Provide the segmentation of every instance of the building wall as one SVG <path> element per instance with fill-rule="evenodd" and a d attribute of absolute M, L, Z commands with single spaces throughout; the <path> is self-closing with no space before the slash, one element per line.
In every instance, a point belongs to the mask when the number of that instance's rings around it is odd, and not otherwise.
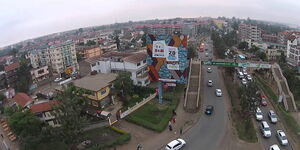
<path fill-rule="evenodd" d="M 89 49 L 85 50 L 85 54 L 84 57 L 88 59 L 89 58 L 97 56 L 100 56 L 102 53 L 101 49 L 99 48 L 101 47 L 96 47 L 98 48 Z"/>
<path fill-rule="evenodd" d="M 33 70 L 30 71 L 33 82 L 38 82 L 48 78 L 49 73 L 48 66 L 44 66 L 44 67 Z"/>
<path fill-rule="evenodd" d="M 109 87 L 105 87 L 107 88 L 104 88 L 97 92 L 97 100 L 101 100 L 108 96 L 110 92 L 110 88 Z"/>

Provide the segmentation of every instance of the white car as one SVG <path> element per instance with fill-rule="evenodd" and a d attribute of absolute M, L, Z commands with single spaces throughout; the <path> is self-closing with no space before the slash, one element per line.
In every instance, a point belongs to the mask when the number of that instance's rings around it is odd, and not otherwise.
<path fill-rule="evenodd" d="M 247 85 L 247 80 L 246 79 L 242 79 L 242 81 L 241 81 L 243 85 Z"/>
<path fill-rule="evenodd" d="M 262 121 L 261 124 L 260 129 L 264 137 L 268 138 L 271 137 L 271 131 L 270 127 L 266 121 Z"/>
<path fill-rule="evenodd" d="M 53 81 L 56 82 L 58 82 L 62 80 L 62 78 L 57 78 Z"/>
<path fill-rule="evenodd" d="M 177 139 L 175 140 L 174 140 L 167 144 L 166 148 L 164 149 L 167 150 L 179 150 L 180 149 L 186 145 L 186 142 L 182 139 Z"/>
<path fill-rule="evenodd" d="M 269 118 L 271 121 L 271 123 L 277 123 L 278 120 L 276 115 L 274 111 L 272 110 L 270 110 L 268 114 Z"/>
<path fill-rule="evenodd" d="M 247 79 L 248 81 L 252 81 L 252 79 L 251 75 L 247 75 Z"/>
<path fill-rule="evenodd" d="M 210 87 L 214 86 L 213 85 L 213 81 L 212 80 L 208 80 L 207 86 L 208 85 Z"/>
<path fill-rule="evenodd" d="M 263 120 L 263 114 L 259 107 L 257 107 L 255 115 L 256 119 L 256 120 L 260 121 Z"/>
<path fill-rule="evenodd" d="M 279 146 L 277 144 L 273 144 L 275 145 L 270 146 L 270 150 L 280 150 Z"/>
<path fill-rule="evenodd" d="M 222 92 L 221 89 L 216 89 L 215 94 L 216 92 L 216 96 L 221 97 L 222 96 Z"/>
<path fill-rule="evenodd" d="M 288 143 L 287 137 L 285 133 L 281 130 L 277 130 L 276 133 L 277 139 L 278 139 L 280 144 L 283 145 L 287 145 Z"/>
<path fill-rule="evenodd" d="M 207 68 L 207 72 L 210 73 L 212 72 L 212 70 L 209 66 L 209 68 Z"/>

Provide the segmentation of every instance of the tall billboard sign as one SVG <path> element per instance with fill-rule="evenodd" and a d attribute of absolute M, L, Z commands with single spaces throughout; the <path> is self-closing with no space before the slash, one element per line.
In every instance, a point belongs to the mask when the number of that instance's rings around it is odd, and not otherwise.
<path fill-rule="evenodd" d="M 183 84 L 187 83 L 188 66 L 187 53 L 187 36 L 181 35 L 175 35 L 171 36 L 163 35 L 164 36 L 146 35 L 147 51 L 147 61 L 149 72 L 149 79 L 152 81 L 158 81 L 171 79 L 177 83 Z"/>

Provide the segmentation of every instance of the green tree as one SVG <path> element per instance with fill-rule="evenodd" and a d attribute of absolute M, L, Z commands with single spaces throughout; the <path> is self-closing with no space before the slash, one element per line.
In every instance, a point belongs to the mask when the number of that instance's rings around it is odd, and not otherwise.
<path fill-rule="evenodd" d="M 239 49 L 248 49 L 248 43 L 244 41 L 245 42 L 240 42 L 238 46 Z"/>
<path fill-rule="evenodd" d="M 96 42 L 92 40 L 88 40 L 86 44 L 87 46 L 96 45 Z"/>
<path fill-rule="evenodd" d="M 131 75 L 130 73 L 126 72 L 120 72 L 118 76 L 114 83 L 116 91 L 123 97 L 129 96 L 132 95 L 133 91 L 133 82 L 130 77 Z"/>
<path fill-rule="evenodd" d="M 264 61 L 268 58 L 267 57 L 266 54 L 264 52 L 258 51 L 255 53 L 257 55 L 255 56 Z"/>
<path fill-rule="evenodd" d="M 141 39 L 142 41 L 142 47 L 146 46 L 146 38 L 147 34 L 143 34 Z"/>
<path fill-rule="evenodd" d="M 259 89 L 257 85 L 255 83 L 251 82 L 249 83 L 248 83 L 247 87 L 242 87 L 239 89 L 240 99 L 240 104 L 242 113 L 241 116 L 246 119 L 255 112 L 255 110 L 259 104 L 258 99 L 259 101 Z"/>
<path fill-rule="evenodd" d="M 250 52 L 255 53 L 259 51 L 260 50 L 259 47 L 258 47 L 254 45 L 253 44 L 249 50 Z"/>
<path fill-rule="evenodd" d="M 13 114 L 10 118 L 8 122 L 10 127 L 14 133 L 22 138 L 24 138 L 30 136 L 36 136 L 40 134 L 42 128 L 42 124 L 40 120 L 33 114 L 28 110 L 23 112 L 22 111 L 18 111 Z"/>
<path fill-rule="evenodd" d="M 58 139 L 68 144 L 77 142 L 78 139 L 82 133 L 84 125 L 87 121 L 87 120 L 86 116 L 81 114 L 84 114 L 87 107 L 87 102 L 86 98 L 82 95 L 88 91 L 80 90 L 82 89 L 78 89 L 73 85 L 72 84 L 65 88 L 63 92 L 58 94 L 56 98 L 60 100 L 59 106 L 55 109 L 54 113 L 57 119 L 61 126 L 56 130 L 54 136 Z"/>
<path fill-rule="evenodd" d="M 21 92 L 28 93 L 31 83 L 31 79 L 30 70 L 31 68 L 29 64 L 28 60 L 26 60 L 24 54 L 20 59 L 20 68 L 18 69 L 17 74 L 19 82 L 17 82 L 16 90 L 19 92 Z"/>
<path fill-rule="evenodd" d="M 117 49 L 120 50 L 120 40 L 118 35 L 117 35 L 114 37 L 115 41 L 116 45 L 117 43 Z"/>
<path fill-rule="evenodd" d="M 187 55 L 188 59 L 193 58 L 196 56 L 196 49 L 195 45 L 190 44 L 190 46 L 189 44 L 187 51 L 188 49 L 188 57 Z"/>

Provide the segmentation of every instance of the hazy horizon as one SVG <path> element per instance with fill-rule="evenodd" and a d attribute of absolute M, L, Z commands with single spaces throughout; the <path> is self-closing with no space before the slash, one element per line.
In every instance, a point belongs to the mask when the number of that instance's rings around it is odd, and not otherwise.
<path fill-rule="evenodd" d="M 215 18 L 219 16 L 224 16 L 229 18 L 234 17 L 244 19 L 248 17 L 252 19 L 269 21 L 288 24 L 300 25 L 300 20 L 298 16 L 300 13 L 300 1 L 294 0 L 288 0 L 284 1 L 278 0 L 267 0 L 263 1 L 255 0 L 228 0 L 219 3 L 217 0 L 206 1 L 202 0 L 167 0 L 163 1 L 155 0 L 150 1 L 140 0 L 125 0 L 121 1 L 113 0 L 109 1 L 99 0 L 91 0 L 87 1 L 73 0 L 74 1 L 67 0 L 63 1 L 55 0 L 42 0 L 44 1 L 33 0 L 23 1 L 11 0 L 9 1 L 0 1 L 0 7 L 1 11 L 0 18 L 0 47 L 7 46 L 18 42 L 59 32 L 93 26 L 97 26 L 124 22 L 133 21 L 140 21 L 154 19 L 164 19 L 180 17 L 183 18 L 210 17 Z"/>

